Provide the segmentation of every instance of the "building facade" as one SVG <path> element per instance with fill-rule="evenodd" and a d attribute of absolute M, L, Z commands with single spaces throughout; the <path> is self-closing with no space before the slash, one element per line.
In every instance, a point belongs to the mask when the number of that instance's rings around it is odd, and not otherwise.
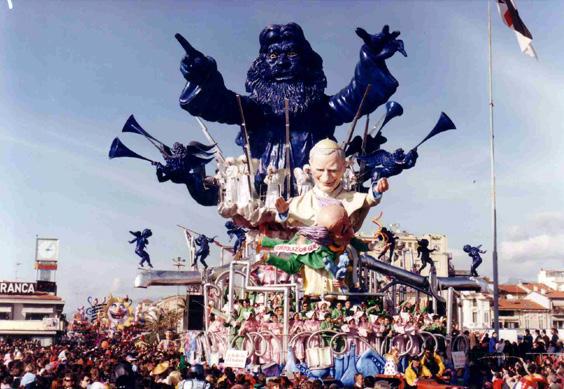
<path fill-rule="evenodd" d="M 1 281 L 0 286 L 0 338 L 27 338 L 40 341 L 44 346 L 52 343 L 58 331 L 64 330 L 61 318 L 64 305 L 64 301 L 53 292 L 49 292 L 50 285 L 40 282 Z"/>

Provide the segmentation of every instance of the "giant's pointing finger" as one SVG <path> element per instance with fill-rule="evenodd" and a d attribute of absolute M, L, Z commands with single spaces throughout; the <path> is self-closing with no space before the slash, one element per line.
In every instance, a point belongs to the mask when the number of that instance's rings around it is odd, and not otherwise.
<path fill-rule="evenodd" d="M 177 33 L 176 32 L 175 37 L 180 44 L 184 49 L 185 50 L 187 55 L 191 55 L 192 54 L 197 53 L 197 50 L 192 47 L 191 45 L 181 34 Z"/>

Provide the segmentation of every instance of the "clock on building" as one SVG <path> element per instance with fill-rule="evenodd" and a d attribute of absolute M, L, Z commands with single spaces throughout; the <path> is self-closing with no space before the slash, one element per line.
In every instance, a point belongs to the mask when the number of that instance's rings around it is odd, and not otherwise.
<path fill-rule="evenodd" d="M 58 260 L 59 243 L 58 239 L 47 239 L 37 238 L 37 246 L 36 259 L 37 261 L 44 260 L 49 260 L 54 261 Z"/>

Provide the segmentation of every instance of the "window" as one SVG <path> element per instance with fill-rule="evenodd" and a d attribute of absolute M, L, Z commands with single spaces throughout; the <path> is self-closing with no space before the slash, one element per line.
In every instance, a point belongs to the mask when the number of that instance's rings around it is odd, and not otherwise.
<path fill-rule="evenodd" d="M 27 313 L 25 317 L 25 320 L 44 320 L 42 319 L 48 317 L 48 314 L 34 313 Z"/>
<path fill-rule="evenodd" d="M 10 313 L 6 312 L 0 312 L 0 320 L 10 320 Z"/>

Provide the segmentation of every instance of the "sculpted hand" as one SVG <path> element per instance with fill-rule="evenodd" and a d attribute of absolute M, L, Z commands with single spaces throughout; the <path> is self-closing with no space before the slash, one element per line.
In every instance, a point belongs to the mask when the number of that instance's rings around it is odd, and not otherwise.
<path fill-rule="evenodd" d="M 406 57 L 408 56 L 404 48 L 404 44 L 402 40 L 396 39 L 400 34 L 399 30 L 390 33 L 388 25 L 385 25 L 381 33 L 377 34 L 370 34 L 365 30 L 359 27 L 355 31 L 358 36 L 362 39 L 371 52 L 373 59 L 378 60 L 385 60 L 394 55 L 396 50 Z"/>
<path fill-rule="evenodd" d="M 382 193 L 386 192 L 389 188 L 389 186 L 387 178 L 381 178 L 376 184 L 376 192 Z"/>
<path fill-rule="evenodd" d="M 186 80 L 189 81 L 199 82 L 204 80 L 209 71 L 216 65 L 212 58 L 207 57 L 202 53 L 191 46 L 191 45 L 182 35 L 177 33 L 175 37 L 184 49 L 186 53 L 180 64 L 180 70 Z"/>
<path fill-rule="evenodd" d="M 275 201 L 275 207 L 278 212 L 282 214 L 287 212 L 289 209 L 289 205 L 287 201 L 284 198 L 280 197 Z"/>

